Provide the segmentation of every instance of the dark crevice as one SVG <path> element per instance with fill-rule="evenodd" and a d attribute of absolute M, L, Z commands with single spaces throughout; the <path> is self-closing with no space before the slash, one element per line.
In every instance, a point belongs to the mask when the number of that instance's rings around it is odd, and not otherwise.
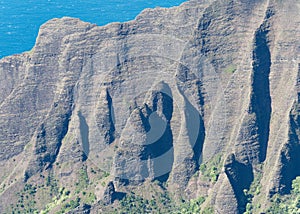
<path fill-rule="evenodd" d="M 204 122 L 201 116 L 196 108 L 185 98 L 186 107 L 185 112 L 188 136 L 189 136 L 189 142 L 191 146 L 193 149 L 193 161 L 194 159 L 196 165 L 196 169 L 194 170 L 198 170 L 201 163 L 201 156 L 204 142 L 205 138 L 205 131 Z"/>
<path fill-rule="evenodd" d="M 210 51 L 209 47 L 207 47 L 206 43 L 208 39 L 206 38 L 210 37 L 208 35 L 208 29 L 211 23 L 211 18 L 212 20 L 211 13 L 211 11 L 209 11 L 210 13 L 205 13 L 200 21 L 198 28 L 199 32 L 201 32 L 200 39 L 200 44 L 201 48 L 200 51 L 202 54 L 206 54 Z"/>
<path fill-rule="evenodd" d="M 268 39 L 268 33 L 267 22 L 265 21 L 256 32 L 255 37 L 253 55 L 253 67 L 252 86 L 251 103 L 249 113 L 254 113 L 256 116 L 256 122 L 259 146 L 259 162 L 263 162 L 266 157 L 269 135 L 269 130 L 271 114 L 271 102 L 270 89 L 269 78 L 271 63 L 271 56 L 269 48 Z"/>
<path fill-rule="evenodd" d="M 151 159 L 156 158 L 161 156 L 173 147 L 173 137 L 171 129 L 169 123 L 165 121 L 161 118 L 154 112 L 151 114 L 152 120 L 152 122 L 148 125 L 152 128 L 147 132 L 147 140 L 145 148 L 146 158 L 146 159 L 151 158 Z M 142 157 L 143 161 L 145 157 Z"/>
<path fill-rule="evenodd" d="M 147 104 L 145 104 L 142 110 L 143 110 L 145 111 L 140 111 L 140 116 L 142 121 L 143 127 L 147 133 L 148 132 L 149 132 L 151 128 L 150 124 L 148 120 L 149 120 L 149 115 L 153 114 L 152 113 L 152 110 L 150 108 Z"/>
<path fill-rule="evenodd" d="M 83 161 L 84 161 L 88 158 L 89 154 L 90 147 L 89 144 L 89 127 L 87 123 L 85 118 L 79 110 L 78 114 L 80 125 L 80 130 L 81 140 L 83 152 Z"/>
<path fill-rule="evenodd" d="M 114 137 L 115 132 L 114 119 L 114 110 L 113 106 L 112 99 L 108 91 L 107 92 L 107 97 L 106 97 L 108 102 L 109 116 L 108 114 L 109 124 L 110 126 L 108 131 L 107 136 L 104 137 L 108 138 L 108 143 L 111 144 L 115 139 L 115 135 Z"/>
<path fill-rule="evenodd" d="M 227 159 L 225 165 L 224 164 L 225 172 L 229 180 L 232 187 L 238 203 L 238 207 L 239 213 L 244 213 L 246 209 L 247 199 L 245 195 L 243 190 L 245 189 L 249 189 L 250 186 L 254 179 L 253 170 L 252 165 L 248 164 L 245 164 L 238 162 L 233 154 L 231 154 Z"/>
<path fill-rule="evenodd" d="M 201 81 L 199 80 L 198 79 L 196 83 L 197 87 L 197 94 L 199 102 L 198 104 L 201 108 L 201 116 L 205 115 L 204 114 L 203 109 L 204 103 L 205 105 L 204 98 L 202 90 L 202 86 L 203 88 Z"/>

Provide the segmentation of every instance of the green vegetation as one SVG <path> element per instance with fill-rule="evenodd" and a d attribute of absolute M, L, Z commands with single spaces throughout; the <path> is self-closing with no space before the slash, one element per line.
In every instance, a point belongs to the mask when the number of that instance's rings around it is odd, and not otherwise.
<path fill-rule="evenodd" d="M 80 199 L 81 198 L 77 197 L 75 199 L 70 201 L 62 206 L 61 210 L 55 214 L 62 214 L 67 213 L 71 211 L 80 206 Z"/>
<path fill-rule="evenodd" d="M 70 191 L 65 191 L 64 188 L 59 189 L 58 183 L 53 174 L 50 170 L 46 178 L 41 173 L 40 178 L 45 178 L 45 183 L 37 186 L 29 183 L 25 184 L 22 190 L 16 193 L 17 199 L 17 203 L 11 205 L 10 209 L 7 213 L 47 213 L 54 207 L 58 204 L 62 203 L 61 201 L 65 200 L 66 195 L 70 195 Z M 43 208 L 44 206 L 44 210 L 40 210 Z M 46 206 L 43 204 L 47 204 Z"/>
<path fill-rule="evenodd" d="M 136 195 L 133 193 L 127 195 L 124 199 L 120 201 L 120 209 L 118 209 L 118 213 L 138 213 L 142 214 L 146 213 L 150 213 L 154 211 L 160 213 L 170 213 L 171 210 L 173 210 L 174 203 L 173 202 L 170 198 L 168 194 L 160 194 L 157 198 L 153 198 L 149 200 Z M 114 211 L 117 212 L 117 210 Z"/>
<path fill-rule="evenodd" d="M 300 213 L 300 176 L 293 180 L 292 185 L 292 190 L 290 195 L 286 195 L 282 196 L 278 194 L 276 194 L 272 197 L 271 201 L 272 203 L 270 207 L 267 211 L 267 213 L 278 214 L 287 214 Z"/>
<path fill-rule="evenodd" d="M 51 202 L 48 204 L 47 204 L 45 209 L 40 212 L 41 214 L 45 214 L 50 212 L 52 209 L 66 201 L 70 196 L 70 191 L 66 190 L 64 189 L 66 188 L 62 188 L 59 190 L 59 194 L 57 196 L 53 197 L 52 202 Z"/>
<path fill-rule="evenodd" d="M 249 190 L 244 189 L 244 193 L 246 197 L 247 202 L 246 207 L 246 212 L 245 210 L 244 214 L 247 214 L 255 213 L 253 212 L 260 208 L 260 204 L 258 204 L 255 206 L 253 206 L 253 200 L 254 196 L 256 196 L 260 194 L 261 186 L 260 182 L 261 182 L 262 177 L 262 173 L 261 172 L 257 172 L 255 176 L 253 181 L 249 189 Z"/>
<path fill-rule="evenodd" d="M 205 207 L 201 213 L 202 214 L 213 214 L 214 213 L 214 209 L 211 207 L 206 207 L 206 209 Z"/>
<path fill-rule="evenodd" d="M 149 200 L 141 197 L 133 193 L 127 195 L 124 199 L 120 201 L 118 208 L 115 208 L 114 213 L 128 214 L 139 213 L 143 214 L 146 213 L 159 213 L 182 214 L 195 214 L 202 213 L 209 214 L 213 213 L 213 208 L 209 207 L 201 211 L 200 205 L 204 203 L 205 199 L 204 197 L 200 197 L 196 199 L 193 199 L 189 201 L 183 201 L 177 205 L 171 198 L 167 193 L 161 193 L 156 196 L 152 196 L 152 199 Z"/>
<path fill-rule="evenodd" d="M 87 188 L 89 184 L 89 178 L 87 172 L 87 167 L 85 166 L 79 170 L 78 178 L 78 182 L 75 183 L 76 189 L 77 190 L 75 190 L 77 194 L 81 192 L 82 190 Z"/>
<path fill-rule="evenodd" d="M 105 178 L 110 176 L 110 173 L 105 171 L 103 174 L 104 179 Z"/>
<path fill-rule="evenodd" d="M 0 195 L 3 191 L 4 193 L 5 188 L 5 184 L 3 184 L 0 188 Z"/>
<path fill-rule="evenodd" d="M 226 74 L 227 73 L 233 74 L 236 70 L 236 66 L 232 64 L 228 66 L 225 70 Z"/>
<path fill-rule="evenodd" d="M 92 192 L 88 192 L 87 194 L 84 190 L 82 193 L 83 197 L 82 198 L 82 202 L 86 204 L 91 205 L 95 203 L 97 199 L 95 194 Z"/>
<path fill-rule="evenodd" d="M 179 214 L 189 214 L 200 213 L 200 207 L 203 202 L 204 204 L 205 199 L 204 197 L 200 197 L 196 199 L 191 199 L 190 201 L 182 203 L 179 207 L 178 211 L 174 213 Z"/>
<path fill-rule="evenodd" d="M 53 213 L 67 213 L 79 207 L 86 208 L 90 207 L 97 202 L 97 198 L 94 192 L 94 189 L 98 183 L 97 182 L 110 176 L 109 173 L 90 168 L 84 165 L 77 172 L 76 181 L 68 186 L 69 189 L 60 186 L 60 184 L 54 175 L 54 171 L 49 169 L 48 174 L 41 174 L 36 178 L 39 179 L 38 185 L 34 185 L 29 183 L 26 183 L 23 189 L 16 193 L 16 198 L 12 198 L 12 203 L 5 211 L 5 213 L 21 214 L 26 213 L 38 213 L 42 214 Z"/>
<path fill-rule="evenodd" d="M 96 197 L 94 193 L 85 191 L 79 192 L 83 195 L 81 196 L 80 197 L 77 193 L 75 196 L 70 194 L 72 193 L 71 192 L 62 188 L 59 195 L 53 198 L 51 203 L 47 204 L 45 209 L 41 211 L 41 214 L 45 214 L 48 213 L 54 209 L 60 206 L 60 210 L 55 213 L 60 214 L 61 214 L 69 212 L 78 207 L 82 204 L 83 205 L 90 205 L 96 202 Z"/>
<path fill-rule="evenodd" d="M 292 193 L 297 194 L 299 194 L 300 192 L 300 175 L 298 178 L 297 176 L 295 180 L 293 180 L 292 187 Z"/>
<path fill-rule="evenodd" d="M 218 154 L 207 163 L 203 163 L 201 164 L 199 169 L 203 177 L 202 178 L 207 181 L 216 182 L 218 178 L 221 171 L 222 166 L 221 157 L 222 157 L 221 154 Z"/>
<path fill-rule="evenodd" d="M 54 173 L 49 172 L 49 173 L 46 179 L 46 187 L 49 187 L 50 189 L 50 196 L 54 196 L 58 194 L 59 194 L 59 190 L 58 183 L 53 174 Z"/>
<path fill-rule="evenodd" d="M 33 213 L 37 212 L 37 209 L 35 207 L 36 203 L 35 198 L 36 190 L 38 189 L 34 186 L 30 184 L 25 184 L 25 185 L 22 191 L 15 194 L 18 196 L 18 200 L 16 204 L 15 205 L 11 205 L 11 213 Z"/>

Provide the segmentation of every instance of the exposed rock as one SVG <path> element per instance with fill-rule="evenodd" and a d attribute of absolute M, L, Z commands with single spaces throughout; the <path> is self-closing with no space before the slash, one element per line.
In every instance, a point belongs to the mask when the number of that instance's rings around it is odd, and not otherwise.
<path fill-rule="evenodd" d="M 114 193 L 115 195 L 115 190 L 114 186 L 112 182 L 108 182 L 110 183 L 108 184 L 104 193 L 103 199 L 103 203 L 106 205 L 113 203 L 114 198 L 113 197 Z"/>
<path fill-rule="evenodd" d="M 102 197 L 101 201 L 104 205 L 108 205 L 113 203 L 116 199 L 121 200 L 125 195 L 125 194 L 120 192 L 116 192 L 113 182 L 112 181 L 108 183 Z"/>
<path fill-rule="evenodd" d="M 138 187 L 149 181 L 157 182 L 164 190 L 178 199 L 209 196 L 203 206 L 212 206 L 217 213 L 242 213 L 246 208 L 244 189 L 248 190 L 256 175 L 255 168 L 262 166 L 260 185 L 262 190 L 255 197 L 261 200 L 261 213 L 266 211 L 270 197 L 275 193 L 286 194 L 290 192 L 292 180 L 300 174 L 299 161 L 299 74 L 300 28 L 299 4 L 296 0 L 278 1 L 274 0 L 234 1 L 191 0 L 178 7 L 146 9 L 135 20 L 125 23 L 114 23 L 101 27 L 67 17 L 50 20 L 41 27 L 35 46 L 30 52 L 4 58 L 0 60 L 0 213 L 11 212 L 6 197 L 20 191 L 22 184 L 38 183 L 37 194 L 44 194 L 42 184 L 48 179 L 75 192 L 83 181 L 87 192 L 95 192 L 95 187 L 110 180 L 104 195 L 105 205 L 122 198 L 115 190 L 115 184 L 118 191 L 129 192 L 132 186 Z M 215 156 L 220 156 L 217 180 L 204 182 L 202 174 L 193 177 L 203 163 L 210 162 Z M 45 204 L 51 204 L 52 196 L 37 205 L 39 210 L 45 209 Z M 78 177 L 78 173 L 84 164 L 87 170 Z M 19 199 L 12 197 L 12 204 Z"/>
<path fill-rule="evenodd" d="M 229 180 L 224 173 L 220 177 L 219 182 L 220 183 L 215 186 L 219 188 L 215 189 L 218 191 L 215 199 L 213 202 L 214 205 L 215 203 L 215 212 L 218 213 L 226 213 L 235 214 L 239 213 L 238 206 L 239 208 L 239 205 L 235 194 L 231 184 L 230 184 Z"/>

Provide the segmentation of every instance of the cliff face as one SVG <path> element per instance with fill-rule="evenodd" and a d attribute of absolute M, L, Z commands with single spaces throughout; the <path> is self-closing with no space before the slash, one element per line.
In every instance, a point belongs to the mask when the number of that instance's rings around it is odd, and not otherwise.
<path fill-rule="evenodd" d="M 252 200 L 260 205 L 257 213 L 266 210 L 270 199 L 275 193 L 284 194 L 289 193 L 293 179 L 300 175 L 299 160 L 299 113 L 300 29 L 299 2 L 295 0 L 216 1 L 192 0 L 177 7 L 166 9 L 160 8 L 144 10 L 133 22 L 115 23 L 100 27 L 71 18 L 54 19 L 42 25 L 34 48 L 29 52 L 0 59 L 0 184 L 0 213 L 7 212 L 18 199 L 16 192 L 21 191 L 24 185 L 36 185 L 35 193 L 31 195 L 37 203 L 31 206 L 39 210 L 45 209 L 45 204 L 53 204 L 52 196 L 42 197 L 54 186 L 72 190 L 68 198 L 77 197 L 85 198 L 82 189 L 96 196 L 96 201 L 114 202 L 113 194 L 118 200 L 130 191 L 139 193 L 139 189 L 154 183 L 165 186 L 164 190 L 174 196 L 175 200 L 196 198 L 200 196 L 207 197 L 201 208 L 213 207 L 216 213 L 242 213 L 246 208 L 247 195 L 244 190 L 248 190 L 255 179 L 261 189 Z M 89 208 L 93 212 L 98 212 L 94 201 Z M 50 212 L 54 212 L 62 205 L 56 204 Z"/>

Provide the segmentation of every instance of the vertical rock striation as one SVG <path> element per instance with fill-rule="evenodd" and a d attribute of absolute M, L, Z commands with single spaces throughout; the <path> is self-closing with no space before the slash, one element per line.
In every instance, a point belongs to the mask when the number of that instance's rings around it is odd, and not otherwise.
<path fill-rule="evenodd" d="M 191 0 L 178 7 L 146 9 L 132 21 L 125 23 L 114 23 L 101 27 L 68 17 L 50 20 L 41 27 L 35 46 L 30 52 L 0 59 L 0 212 L 9 212 L 6 196 L 15 202 L 14 192 L 27 184 L 42 184 L 45 179 L 51 179 L 75 194 L 83 181 L 86 193 L 97 193 L 107 186 L 104 201 L 108 207 L 121 197 L 114 197 L 117 193 L 134 191 L 138 195 L 141 188 L 154 184 L 177 200 L 202 196 L 207 197 L 201 208 L 213 207 L 216 213 L 244 213 L 248 199 L 246 193 L 253 184 L 260 186 L 260 191 L 250 200 L 262 203 L 257 212 L 265 212 L 273 194 L 289 194 L 293 179 L 300 175 L 299 160 L 300 145 L 299 140 L 299 45 L 300 30 L 299 3 L 295 0 L 279 1 L 275 0 L 235 1 Z M 44 190 L 41 186 L 37 189 L 37 195 L 42 194 Z M 51 202 L 51 198 L 41 202 L 42 206 Z"/>

